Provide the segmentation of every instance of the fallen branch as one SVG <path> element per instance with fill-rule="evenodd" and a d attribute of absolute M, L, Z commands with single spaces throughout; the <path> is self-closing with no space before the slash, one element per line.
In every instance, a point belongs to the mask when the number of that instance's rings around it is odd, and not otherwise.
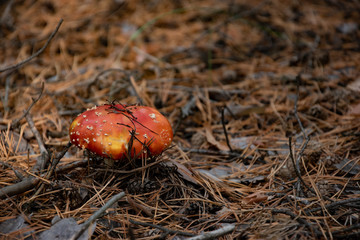
<path fill-rule="evenodd" d="M 28 58 L 14 65 L 10 66 L 0 69 L 0 72 L 11 71 L 9 70 L 14 70 L 29 62 L 33 59 L 37 57 L 46 49 L 50 42 L 54 37 L 55 35 L 58 31 L 63 21 L 63 19 L 60 19 L 60 20 L 54 31 L 51 34 L 43 47 L 36 52 L 36 53 L 32 55 Z"/>
<path fill-rule="evenodd" d="M 33 188 L 37 185 L 40 180 L 39 178 L 31 176 L 31 177 L 24 178 L 23 181 L 14 184 L 9 186 L 3 187 L 0 191 L 0 199 L 2 199 L 23 193 Z M 58 161 L 64 156 L 68 149 L 68 147 L 67 146 L 66 151 L 62 151 L 57 157 L 54 161 Z M 40 175 L 41 178 L 45 177 L 47 173 Z"/>
<path fill-rule="evenodd" d="M 0 190 L 0 199 L 2 199 L 16 195 L 20 194 L 29 190 L 36 186 L 39 181 L 39 179 L 34 177 L 27 177 L 22 181 L 12 185 L 4 187 L 1 189 Z"/>

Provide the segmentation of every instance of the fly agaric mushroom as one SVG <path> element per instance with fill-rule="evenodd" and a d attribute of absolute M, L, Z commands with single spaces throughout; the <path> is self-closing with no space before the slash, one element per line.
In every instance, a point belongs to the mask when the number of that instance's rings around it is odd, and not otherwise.
<path fill-rule="evenodd" d="M 169 121 L 159 112 L 151 107 L 141 106 L 127 106 L 120 104 L 107 104 L 100 106 L 91 108 L 79 115 L 72 123 L 69 130 L 70 134 L 70 141 L 80 148 L 89 150 L 98 155 L 111 158 L 115 160 L 120 160 L 127 157 L 136 158 L 146 158 L 150 156 L 155 156 L 160 154 L 171 144 L 173 137 L 173 132 Z"/>

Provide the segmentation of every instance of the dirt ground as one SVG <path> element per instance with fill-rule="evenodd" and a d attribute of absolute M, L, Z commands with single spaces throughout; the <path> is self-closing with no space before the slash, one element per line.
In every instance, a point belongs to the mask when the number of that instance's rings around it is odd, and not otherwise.
<path fill-rule="evenodd" d="M 0 2 L 0 202 L 0 237 L 4 239 L 192 239 L 360 239 L 360 2 L 355 0 L 323 0 L 317 1 L 271 0 L 180 1 L 142 0 L 30 1 L 9 0 Z M 87 109 L 112 102 L 150 106 L 159 110 L 171 123 L 174 133 L 173 143 L 160 156 L 142 159 L 110 161 L 69 144 L 69 126 L 75 117 Z"/>

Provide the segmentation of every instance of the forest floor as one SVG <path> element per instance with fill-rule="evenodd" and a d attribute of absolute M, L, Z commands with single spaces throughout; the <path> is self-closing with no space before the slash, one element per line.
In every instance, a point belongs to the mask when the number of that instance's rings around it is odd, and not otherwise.
<path fill-rule="evenodd" d="M 140 1 L 113 0 L 93 1 L 9 0 L 0 2 L 0 130 L 0 237 L 6 239 L 52 239 L 76 239 L 75 234 L 85 230 L 78 239 L 173 239 L 208 239 L 212 236 L 221 239 L 360 239 L 360 30 L 360 4 L 357 0 L 301 1 L 286 0 L 262 1 L 258 0 Z M 154 107 L 167 117 L 174 130 L 174 138 L 170 148 L 157 157 L 133 166 L 118 160 L 111 168 L 106 160 L 69 144 L 69 125 L 75 117 L 87 109 L 114 101 L 124 104 L 139 104 Z"/>

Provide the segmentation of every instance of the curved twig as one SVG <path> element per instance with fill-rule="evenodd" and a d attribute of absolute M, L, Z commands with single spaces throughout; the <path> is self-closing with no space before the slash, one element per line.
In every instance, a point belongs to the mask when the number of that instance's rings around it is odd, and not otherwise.
<path fill-rule="evenodd" d="M 28 58 L 14 65 L 10 66 L 0 69 L 0 72 L 3 72 L 17 69 L 18 68 L 29 62 L 33 59 L 40 55 L 47 47 L 52 39 L 53 39 L 55 35 L 58 31 L 63 21 L 63 19 L 60 19 L 60 20 L 54 31 L 51 34 L 43 47 L 36 52 L 36 53 L 32 55 Z"/>

